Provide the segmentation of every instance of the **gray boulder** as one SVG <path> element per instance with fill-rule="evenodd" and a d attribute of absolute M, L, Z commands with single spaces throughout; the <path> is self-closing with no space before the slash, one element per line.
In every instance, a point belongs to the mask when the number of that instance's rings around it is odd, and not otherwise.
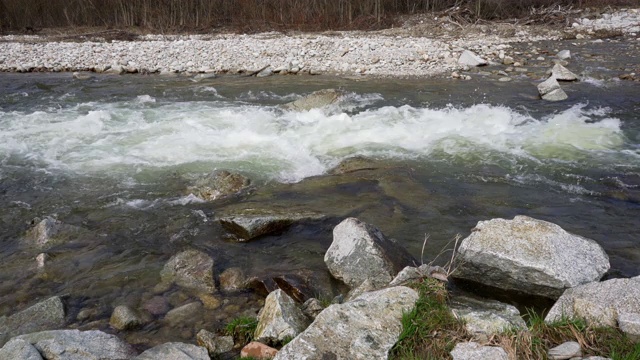
<path fill-rule="evenodd" d="M 537 87 L 542 99 L 549 101 L 560 101 L 564 100 L 568 98 L 567 94 L 562 90 L 558 82 L 555 77 L 551 76 L 546 80 L 538 85 Z"/>
<path fill-rule="evenodd" d="M 0 318 L 0 346 L 13 337 L 19 335 L 35 332 L 62 328 L 66 324 L 65 317 L 66 314 L 64 305 L 60 297 L 54 296 L 10 316 Z"/>
<path fill-rule="evenodd" d="M 171 342 L 159 345 L 145 351 L 138 356 L 133 359 L 135 360 L 210 360 L 207 350 L 203 347 L 179 342 Z"/>
<path fill-rule="evenodd" d="M 77 226 L 66 224 L 52 217 L 47 216 L 36 224 L 34 227 L 28 230 L 25 236 L 25 240 L 32 245 L 40 249 L 44 249 L 64 243 L 85 239 L 91 237 L 91 232 L 86 229 Z"/>
<path fill-rule="evenodd" d="M 636 341 L 640 341 L 640 313 L 623 313 L 618 315 L 618 325 L 620 330 Z"/>
<path fill-rule="evenodd" d="M 463 320 L 467 331 L 478 341 L 486 342 L 493 335 L 508 329 L 514 329 L 523 330 L 527 328 L 526 324 L 517 308 L 511 305 L 492 300 L 480 300 L 461 296 L 453 299 L 449 305 L 456 318 Z"/>
<path fill-rule="evenodd" d="M 258 322 L 254 336 L 255 340 L 260 342 L 273 344 L 281 342 L 287 338 L 293 338 L 303 331 L 310 323 L 292 298 L 287 295 L 283 290 L 279 289 L 270 293 L 265 300 L 265 304 L 258 317 Z"/>
<path fill-rule="evenodd" d="M 344 95 L 343 91 L 332 89 L 326 89 L 314 92 L 306 96 L 292 102 L 283 105 L 284 110 L 301 111 L 308 111 L 317 108 L 325 107 L 339 102 L 339 101 Z"/>
<path fill-rule="evenodd" d="M 508 360 L 509 358 L 505 350 L 499 347 L 483 346 L 475 342 L 465 342 L 463 343 L 458 343 L 450 353 L 453 359 L 454 360 Z"/>
<path fill-rule="evenodd" d="M 129 359 L 136 355 L 135 350 L 128 344 L 119 339 L 115 336 L 96 330 L 85 331 L 73 330 L 52 330 L 18 336 L 17 339 L 23 340 L 32 345 L 37 349 L 44 359 L 51 360 L 120 360 Z"/>
<path fill-rule="evenodd" d="M 615 326 L 626 319 L 633 314 L 640 314 L 640 277 L 626 279 L 612 279 L 601 282 L 594 282 L 567 289 L 562 296 L 558 299 L 545 318 L 545 322 L 550 323 L 559 320 L 563 317 L 573 318 L 575 317 L 584 318 L 588 323 L 603 326 Z"/>
<path fill-rule="evenodd" d="M 335 227 L 333 231 L 333 241 L 325 255 L 324 260 L 331 274 L 336 278 L 342 281 L 352 288 L 357 287 L 369 278 L 375 288 L 386 286 L 406 265 L 412 265 L 415 261 L 407 251 L 394 241 L 386 238 L 380 230 L 355 218 L 347 218 Z"/>
<path fill-rule="evenodd" d="M 174 283 L 179 286 L 184 288 L 207 293 L 213 292 L 216 290 L 214 281 L 213 268 L 214 263 L 213 259 L 203 252 L 196 250 L 186 250 L 171 257 L 164 267 L 160 274 L 163 283 Z"/>
<path fill-rule="evenodd" d="M 5 360 L 43 360 L 42 357 L 36 348 L 32 346 L 29 342 L 21 339 L 13 339 L 6 343 L 0 350 L 0 359 Z"/>
<path fill-rule="evenodd" d="M 489 63 L 488 62 L 469 50 L 464 50 L 460 56 L 458 60 L 458 64 L 473 67 L 486 65 Z"/>
<path fill-rule="evenodd" d="M 203 347 L 207 349 L 208 353 L 213 357 L 223 353 L 231 351 L 233 349 L 234 343 L 233 337 L 229 336 L 218 336 L 202 328 L 197 334 L 196 338 L 198 345 Z"/>
<path fill-rule="evenodd" d="M 499 219 L 478 222 L 471 235 L 463 240 L 458 250 L 457 260 L 458 264 L 454 277 L 466 279 L 503 289 L 516 291 L 558 299 L 565 289 L 573 287 L 600 279 L 610 266 L 607 254 L 595 241 L 566 232 L 558 225 L 524 216 L 516 216 L 513 220 Z"/>
<path fill-rule="evenodd" d="M 251 184 L 250 179 L 238 173 L 232 173 L 228 171 L 223 170 L 219 171 L 216 171 L 209 175 L 196 180 L 194 185 L 187 188 L 187 192 L 192 194 L 201 199 L 207 201 L 212 201 L 222 197 L 232 195 L 240 192 L 248 188 Z"/>
<path fill-rule="evenodd" d="M 569 341 L 548 350 L 548 356 L 550 360 L 565 360 L 573 358 L 580 358 L 582 355 L 581 347 L 580 344 L 574 341 Z"/>
<path fill-rule="evenodd" d="M 136 328 L 142 325 L 143 321 L 139 317 L 135 311 L 129 307 L 125 305 L 120 305 L 115 308 L 111 316 L 110 321 L 110 325 L 114 328 L 118 330 L 127 330 Z"/>
<path fill-rule="evenodd" d="M 236 236 L 238 241 L 248 241 L 261 236 L 279 232 L 284 230 L 293 224 L 300 221 L 320 220 L 325 217 L 319 213 L 307 212 L 280 211 L 273 209 L 269 210 L 261 209 L 245 209 L 240 212 L 223 216 L 217 219 L 224 228 Z"/>
<path fill-rule="evenodd" d="M 355 299 L 343 304 L 337 304 L 330 306 L 320 313 L 312 324 L 303 332 L 282 348 L 273 360 L 297 359 L 304 360 L 339 359 L 387 359 L 390 348 L 397 342 L 402 329 L 402 318 L 403 314 L 412 310 L 418 298 L 418 293 L 411 288 L 399 286 L 366 293 Z"/>
<path fill-rule="evenodd" d="M 578 76 L 560 64 L 555 64 L 551 71 L 551 77 L 555 78 L 556 80 L 565 81 L 574 81 L 578 80 Z"/>
<path fill-rule="evenodd" d="M 389 286 L 405 285 L 412 282 L 417 281 L 423 278 L 430 277 L 435 278 L 441 281 L 448 281 L 447 271 L 443 268 L 439 266 L 431 266 L 427 264 L 424 264 L 418 267 L 407 266 L 397 274 L 395 278 L 389 283 Z"/>

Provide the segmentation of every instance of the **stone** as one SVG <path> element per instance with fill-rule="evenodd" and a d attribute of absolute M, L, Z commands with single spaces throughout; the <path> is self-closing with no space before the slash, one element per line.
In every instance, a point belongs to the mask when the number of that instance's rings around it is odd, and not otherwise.
<path fill-rule="evenodd" d="M 72 75 L 73 78 L 79 80 L 87 80 L 92 78 L 93 77 L 89 74 L 80 72 L 73 72 Z"/>
<path fill-rule="evenodd" d="M 582 353 L 580 344 L 574 341 L 570 341 L 562 344 L 553 348 L 549 349 L 548 354 L 550 360 L 564 360 L 582 356 Z"/>
<path fill-rule="evenodd" d="M 184 288 L 201 292 L 211 293 L 216 290 L 214 281 L 213 268 L 214 262 L 212 258 L 203 252 L 196 250 L 186 250 L 171 257 L 164 267 L 160 274 L 163 283 L 174 283 L 179 286 Z"/>
<path fill-rule="evenodd" d="M 514 61 L 513 57 L 507 56 L 505 56 L 503 60 L 503 64 L 506 65 L 510 65 L 514 64 L 515 60 Z"/>
<path fill-rule="evenodd" d="M 328 171 L 328 174 L 335 175 L 345 174 L 365 170 L 374 170 L 380 167 L 374 160 L 363 156 L 354 156 L 341 161 L 338 165 Z"/>
<path fill-rule="evenodd" d="M 236 236 L 238 241 L 248 241 L 266 235 L 280 232 L 286 229 L 293 224 L 300 221 L 317 220 L 324 218 L 321 214 L 310 212 L 291 212 L 285 211 L 281 212 L 273 209 L 269 210 L 261 209 L 246 209 L 236 214 L 231 214 L 217 219 L 224 228 Z"/>
<path fill-rule="evenodd" d="M 38 303 L 19 312 L 9 316 L 0 318 L 0 346 L 13 337 L 19 335 L 47 330 L 52 330 L 64 327 L 66 323 L 65 318 L 66 314 L 65 307 L 61 298 L 57 296 L 55 296 Z"/>
<path fill-rule="evenodd" d="M 492 335 L 496 334 L 509 329 L 526 330 L 527 326 L 518 309 L 511 305 L 492 300 L 482 300 L 461 296 L 453 299 L 449 305 L 455 317 L 464 321 L 466 329 L 476 340 L 483 342 L 487 342 Z"/>
<path fill-rule="evenodd" d="M 109 74 L 120 75 L 125 73 L 126 71 L 124 67 L 120 65 L 114 64 L 104 71 L 105 74 Z"/>
<path fill-rule="evenodd" d="M 39 332 L 19 336 L 15 339 L 23 340 L 30 344 L 37 349 L 43 358 L 49 360 L 82 360 L 86 359 L 105 360 L 116 360 L 129 359 L 136 355 L 135 350 L 128 344 L 121 340 L 117 337 L 97 330 L 84 331 L 74 330 L 51 330 L 47 331 Z"/>
<path fill-rule="evenodd" d="M 33 345 L 26 341 L 21 339 L 13 339 L 6 343 L 0 350 L 0 359 L 5 360 L 43 360 L 42 357 L 38 351 Z"/>
<path fill-rule="evenodd" d="M 211 294 L 200 294 L 199 293 L 198 298 L 202 303 L 205 309 L 212 310 L 214 310 L 218 308 L 222 305 L 222 300 L 218 297 Z"/>
<path fill-rule="evenodd" d="M 115 308 L 112 314 L 109 322 L 112 327 L 118 330 L 127 330 L 134 329 L 141 326 L 143 322 L 139 317 L 134 310 L 129 307 L 125 305 L 120 305 Z"/>
<path fill-rule="evenodd" d="M 25 238 L 32 245 L 40 249 L 45 249 L 57 245 L 65 243 L 84 239 L 90 237 L 91 233 L 87 230 L 77 226 L 66 224 L 52 217 L 47 216 L 36 224 L 34 227 L 27 231 Z"/>
<path fill-rule="evenodd" d="M 158 359 L 167 360 L 210 360 L 207 350 L 203 347 L 198 346 L 191 344 L 176 342 L 169 342 L 156 346 L 145 351 L 132 360 L 160 360 Z"/>
<path fill-rule="evenodd" d="M 208 353 L 213 357 L 220 354 L 233 350 L 234 341 L 232 336 L 218 336 L 202 328 L 197 334 L 196 339 L 198 345 L 203 347 L 207 349 Z"/>
<path fill-rule="evenodd" d="M 483 59 L 474 53 L 468 50 L 464 50 L 460 56 L 458 60 L 458 64 L 462 65 L 466 65 L 472 67 L 487 65 L 487 61 Z"/>
<path fill-rule="evenodd" d="M 618 315 L 618 326 L 620 330 L 636 341 L 640 341 L 640 313 L 622 313 Z"/>
<path fill-rule="evenodd" d="M 194 320 L 198 316 L 203 312 L 203 306 L 200 302 L 196 301 L 181 306 L 173 309 L 166 314 L 164 318 L 165 321 L 172 325 L 188 323 Z"/>
<path fill-rule="evenodd" d="M 275 349 L 259 342 L 251 342 L 242 348 L 240 355 L 243 358 L 253 358 L 257 360 L 266 360 L 274 358 L 279 351 Z"/>
<path fill-rule="evenodd" d="M 578 76 L 569 70 L 565 67 L 559 64 L 555 64 L 551 71 L 551 76 L 557 80 L 564 81 L 574 81 L 578 80 Z"/>
<path fill-rule="evenodd" d="M 551 323 L 564 317 L 571 318 L 579 317 L 584 319 L 590 324 L 602 326 L 616 326 L 618 322 L 618 317 L 623 314 L 640 314 L 640 277 L 626 279 L 612 279 L 601 282 L 594 282 L 574 287 L 566 290 L 549 311 L 545 318 L 545 322 Z"/>
<path fill-rule="evenodd" d="M 220 286 L 221 290 L 228 292 L 233 292 L 242 290 L 246 288 L 247 284 L 247 280 L 243 270 L 238 267 L 233 267 L 227 269 L 220 274 L 219 278 Z"/>
<path fill-rule="evenodd" d="M 317 316 L 318 314 L 324 310 L 324 306 L 322 304 L 319 299 L 313 298 L 309 299 L 303 303 L 301 309 L 304 315 L 306 315 L 309 319 L 314 320 Z"/>
<path fill-rule="evenodd" d="M 243 175 L 238 173 L 234 173 L 224 170 L 215 171 L 211 174 L 196 180 L 194 185 L 188 187 L 186 192 L 192 194 L 201 199 L 207 201 L 212 201 L 224 197 L 239 193 L 251 186 L 251 180 Z"/>
<path fill-rule="evenodd" d="M 324 259 L 326 265 L 332 275 L 352 288 L 358 286 L 367 279 L 371 280 L 374 286 L 386 286 L 406 265 L 411 265 L 416 262 L 411 255 L 395 241 L 386 238 L 380 230 L 355 218 L 347 218 L 335 227 L 333 231 L 333 241 L 326 253 Z"/>
<path fill-rule="evenodd" d="M 507 290 L 514 290 L 529 294 L 538 295 L 555 299 L 561 296 L 565 289 L 573 287 L 600 279 L 610 267 L 608 256 L 601 247 L 593 240 L 567 232 L 556 224 L 524 216 L 516 216 L 513 220 L 499 219 L 478 222 L 471 234 L 460 243 L 457 259 L 458 266 L 453 276 Z"/>
<path fill-rule="evenodd" d="M 313 109 L 326 107 L 338 103 L 344 95 L 344 92 L 336 89 L 326 89 L 317 91 L 292 102 L 285 104 L 282 106 L 285 110 L 298 111 L 309 111 Z M 297 73 L 294 68 L 290 70 L 293 74 Z"/>
<path fill-rule="evenodd" d="M 567 99 L 568 97 L 561 88 L 559 84 L 555 78 L 552 76 L 537 86 L 539 93 L 544 100 L 551 101 L 559 101 Z"/>
<path fill-rule="evenodd" d="M 272 278 L 278 287 L 284 291 L 288 295 L 296 301 L 300 303 L 304 303 L 308 299 L 314 296 L 315 291 L 309 287 L 309 280 L 295 274 L 283 274 Z"/>
<path fill-rule="evenodd" d="M 502 77 L 498 79 L 498 81 L 503 82 L 508 82 L 512 81 L 512 78 L 508 77 Z"/>
<path fill-rule="evenodd" d="M 164 315 L 170 310 L 168 301 L 164 297 L 160 296 L 154 296 L 154 297 L 145 302 L 142 307 L 152 315 Z"/>
<path fill-rule="evenodd" d="M 265 304 L 258 317 L 258 322 L 254 336 L 255 340 L 266 343 L 275 344 L 296 336 L 308 326 L 309 322 L 292 298 L 287 295 L 283 290 L 279 289 L 269 294 L 265 300 Z"/>
<path fill-rule="evenodd" d="M 487 346 L 483 346 L 475 342 L 466 342 L 462 343 L 458 343 L 450 353 L 453 359 L 454 360 L 508 360 L 509 358 L 505 350 L 500 347 Z"/>
<path fill-rule="evenodd" d="M 397 341 L 402 329 L 402 316 L 413 309 L 418 298 L 418 293 L 414 290 L 407 287 L 397 286 L 363 294 L 355 299 L 342 304 L 333 304 L 320 313 L 309 327 L 280 350 L 273 360 L 298 359 L 387 359 L 389 351 Z"/>
<path fill-rule="evenodd" d="M 356 287 L 352 288 L 346 296 L 344 301 L 348 301 L 356 298 L 364 293 L 373 291 L 381 289 L 386 286 L 381 284 L 377 284 L 370 279 L 365 279 L 361 284 Z"/>
<path fill-rule="evenodd" d="M 271 66 L 267 66 L 267 67 L 263 69 L 256 74 L 256 77 L 267 77 L 273 75 L 274 72 L 272 67 Z"/>
<path fill-rule="evenodd" d="M 563 51 L 559 51 L 556 55 L 556 57 L 562 60 L 566 60 L 571 58 L 571 54 L 570 50 L 561 50 Z"/>
<path fill-rule="evenodd" d="M 435 278 L 441 281 L 448 281 L 448 278 L 446 270 L 439 266 L 431 266 L 427 264 L 424 264 L 418 267 L 408 266 L 399 272 L 396 276 L 389 284 L 389 286 L 405 285 L 410 283 L 421 279 L 426 277 L 430 277 Z"/>

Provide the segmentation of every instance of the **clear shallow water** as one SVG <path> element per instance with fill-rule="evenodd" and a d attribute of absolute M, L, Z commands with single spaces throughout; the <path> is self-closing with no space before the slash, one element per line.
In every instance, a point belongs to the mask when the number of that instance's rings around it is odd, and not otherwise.
<path fill-rule="evenodd" d="M 537 100 L 535 87 L 526 78 L 504 84 L 481 79 L 468 82 L 444 80 L 374 80 L 360 81 L 321 77 L 219 78 L 195 83 L 188 79 L 136 76 L 98 77 L 85 81 L 72 80 L 70 74 L 0 74 L 0 196 L 2 200 L 0 246 L 0 314 L 8 313 L 42 295 L 71 294 L 76 312 L 83 307 L 103 306 L 103 321 L 113 304 L 125 302 L 139 307 L 159 280 L 158 273 L 169 256 L 186 247 L 197 247 L 214 256 L 217 272 L 234 265 L 244 267 L 249 274 L 280 273 L 303 269 L 323 272 L 322 254 L 331 241 L 331 227 L 348 215 L 373 223 L 405 245 L 419 259 L 425 233 L 430 235 L 424 259 L 431 260 L 456 233 L 465 237 L 478 220 L 522 214 L 554 222 L 572 232 L 595 239 L 609 252 L 613 268 L 610 276 L 632 276 L 640 274 L 640 132 L 640 87 L 633 83 L 606 81 L 565 85 L 571 101 L 552 104 Z M 224 232 L 212 219 L 220 212 L 253 206 L 316 210 L 329 216 L 325 222 L 297 225 L 284 233 L 241 244 L 225 241 Z M 20 240 L 33 218 L 54 215 L 65 222 L 87 228 L 97 235 L 92 240 L 52 248 L 47 277 L 35 270 L 35 253 Z M 198 177 L 215 169 L 236 170 L 252 178 L 257 187 L 251 195 L 207 204 L 196 200 L 184 190 Z M 278 105 L 323 88 L 342 88 L 347 94 L 338 106 L 306 112 L 284 112 Z M 340 177 L 325 176 L 326 172 L 346 158 L 358 155 L 375 158 L 381 169 Z M 255 308 L 251 294 L 227 296 L 228 304 L 243 304 L 207 318 L 209 328 L 242 310 Z M 164 328 L 157 324 L 143 331 L 143 343 Z"/>

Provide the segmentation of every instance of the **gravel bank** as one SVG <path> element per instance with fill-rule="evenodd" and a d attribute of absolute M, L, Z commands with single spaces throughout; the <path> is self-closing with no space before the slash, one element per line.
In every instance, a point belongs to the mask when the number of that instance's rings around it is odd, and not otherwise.
<path fill-rule="evenodd" d="M 470 50 L 491 61 L 499 61 L 510 54 L 511 43 L 558 39 L 567 36 L 592 37 L 595 31 L 601 29 L 620 31 L 634 38 L 640 30 L 640 10 L 631 9 L 603 15 L 598 19 L 581 19 L 562 31 L 542 28 L 502 24 L 474 26 L 462 29 L 453 24 L 426 18 L 417 25 L 374 32 L 341 32 L 285 35 L 278 33 L 266 33 L 251 35 L 199 35 L 177 36 L 147 35 L 136 41 L 109 41 L 60 42 L 37 36 L 0 36 L 0 71 L 87 71 L 121 73 L 248 73 L 267 68 L 262 74 L 291 73 L 390 76 L 432 76 L 450 72 L 460 68 L 458 58 L 463 50 Z M 442 30 L 433 36 L 433 25 Z"/>

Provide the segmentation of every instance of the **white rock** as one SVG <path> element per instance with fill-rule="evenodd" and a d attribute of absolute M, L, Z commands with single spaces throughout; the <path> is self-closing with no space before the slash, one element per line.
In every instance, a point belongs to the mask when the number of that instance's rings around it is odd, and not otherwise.
<path fill-rule="evenodd" d="M 566 60 L 571 58 L 571 54 L 570 50 L 563 50 L 559 52 L 556 55 L 559 59 Z"/>
<path fill-rule="evenodd" d="M 462 343 L 458 343 L 450 353 L 454 360 L 509 360 L 508 356 L 504 349 L 499 347 L 483 346 L 475 342 L 466 342 Z"/>
<path fill-rule="evenodd" d="M 483 59 L 469 50 L 464 50 L 466 51 L 463 51 L 458 60 L 459 65 L 478 66 L 487 65 L 487 61 Z"/>
<path fill-rule="evenodd" d="M 527 328 L 525 321 L 522 318 L 518 309 L 511 305 L 492 300 L 482 300 L 466 297 L 457 297 L 452 299 L 449 305 L 454 315 L 465 322 L 465 326 L 468 332 L 473 335 L 474 339 L 485 342 L 493 335 L 508 329 L 518 329 L 523 330 Z"/>
<path fill-rule="evenodd" d="M 298 307 L 294 300 L 290 297 L 282 290 L 278 289 L 270 293 L 265 300 L 265 304 L 258 317 L 258 324 L 254 336 L 254 340 L 265 343 L 277 343 L 289 338 L 293 338 L 303 331 L 307 327 L 309 323 L 306 317 Z"/>
<path fill-rule="evenodd" d="M 550 360 L 564 360 L 582 356 L 582 353 L 580 344 L 574 341 L 570 341 L 562 344 L 553 348 L 549 349 L 548 354 Z"/>
<path fill-rule="evenodd" d="M 560 64 L 555 64 L 551 71 L 551 76 L 557 80 L 566 81 L 574 81 L 578 80 L 578 76 Z"/>
<path fill-rule="evenodd" d="M 561 88 L 559 84 L 555 78 L 552 76 L 545 81 L 541 83 L 537 87 L 542 99 L 549 101 L 559 101 L 567 99 L 568 97 L 564 91 Z"/>

